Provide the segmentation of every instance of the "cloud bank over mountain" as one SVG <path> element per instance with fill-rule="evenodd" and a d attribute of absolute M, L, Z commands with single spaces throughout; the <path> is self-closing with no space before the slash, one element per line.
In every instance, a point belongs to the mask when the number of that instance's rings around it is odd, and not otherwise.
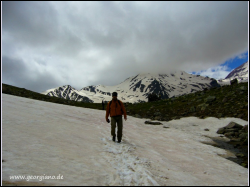
<path fill-rule="evenodd" d="M 114 85 L 120 83 L 126 78 L 142 72 L 159 73 L 166 73 L 173 70 L 200 71 L 215 67 L 232 57 L 239 55 L 248 50 L 248 2 L 240 2 L 235 2 L 2 2 L 2 52 L 3 82 L 33 90 L 39 92 L 62 85 L 69 84 L 79 89 L 85 86 L 101 84 L 106 85 Z"/>

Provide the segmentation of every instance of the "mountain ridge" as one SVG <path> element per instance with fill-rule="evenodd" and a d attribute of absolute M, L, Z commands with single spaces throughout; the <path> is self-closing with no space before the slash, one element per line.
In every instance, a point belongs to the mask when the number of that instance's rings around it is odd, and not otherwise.
<path fill-rule="evenodd" d="M 218 83 L 222 85 L 229 84 L 231 80 L 236 79 L 239 81 L 237 82 L 248 82 L 248 61 L 246 62 L 234 69 L 223 79 L 218 80 Z"/>
<path fill-rule="evenodd" d="M 229 78 L 233 79 L 235 78 L 246 77 L 246 76 L 248 73 L 248 62 L 246 62 L 244 63 L 238 67 L 236 68 L 228 74 L 225 78 L 225 79 L 229 79 Z"/>
<path fill-rule="evenodd" d="M 140 73 L 134 76 L 129 77 L 122 82 L 118 84 L 113 86 L 97 85 L 93 85 L 85 87 L 79 90 L 77 90 L 70 85 L 66 85 L 55 88 L 50 89 L 41 93 L 47 95 L 75 101 L 95 103 L 100 103 L 104 100 L 105 101 L 111 100 L 111 95 L 114 91 L 118 93 L 118 97 L 124 102 L 136 103 L 143 102 L 147 102 L 149 94 L 154 93 L 161 96 L 162 99 L 168 99 L 166 98 L 176 97 L 187 94 L 195 92 L 200 91 L 206 88 L 220 87 L 221 86 L 230 84 L 230 81 L 236 78 L 240 82 L 248 82 L 248 61 L 233 70 L 223 79 L 218 80 L 211 78 L 198 75 L 189 74 L 184 71 L 177 71 L 170 73 L 161 74 L 155 73 Z"/>
<path fill-rule="evenodd" d="M 89 102 L 102 102 L 102 100 L 109 101 L 111 97 L 112 92 L 116 91 L 118 93 L 118 97 L 124 102 L 136 103 L 137 102 L 146 102 L 149 94 L 154 93 L 161 96 L 162 99 L 165 99 L 203 90 L 204 88 L 220 87 L 216 80 L 212 78 L 189 74 L 184 71 L 175 71 L 177 72 L 163 74 L 151 73 L 141 73 L 130 77 L 126 79 L 121 83 L 117 85 L 113 86 L 93 85 L 85 87 L 79 90 L 75 89 L 69 85 L 47 90 L 43 94 L 72 100 L 76 101 Z"/>

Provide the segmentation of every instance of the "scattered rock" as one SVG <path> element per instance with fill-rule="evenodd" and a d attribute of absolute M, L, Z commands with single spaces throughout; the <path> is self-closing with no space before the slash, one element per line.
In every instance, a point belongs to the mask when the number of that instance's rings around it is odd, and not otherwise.
<path fill-rule="evenodd" d="M 244 86 L 242 86 L 236 90 L 243 91 L 247 90 L 248 89 Z"/>
<path fill-rule="evenodd" d="M 162 114 L 160 112 L 156 112 L 155 111 L 154 116 L 160 116 Z"/>
<path fill-rule="evenodd" d="M 232 80 L 230 82 L 231 85 L 238 84 L 238 80 L 236 78 Z"/>
<path fill-rule="evenodd" d="M 226 97 L 221 101 L 224 103 L 228 101 Z"/>
<path fill-rule="evenodd" d="M 156 120 L 161 120 L 162 119 L 161 116 L 157 116 L 153 119 Z"/>
<path fill-rule="evenodd" d="M 231 138 L 230 141 L 233 142 L 240 142 L 241 141 L 240 138 Z"/>
<path fill-rule="evenodd" d="M 137 118 L 141 118 L 142 117 L 138 114 L 135 114 L 136 119 Z"/>
<path fill-rule="evenodd" d="M 216 100 L 216 97 L 214 96 L 210 96 L 204 99 L 205 103 L 209 103 L 209 104 Z"/>
<path fill-rule="evenodd" d="M 157 125 L 161 125 L 163 124 L 159 122 L 149 121 L 145 121 L 145 124 Z"/>
<path fill-rule="evenodd" d="M 190 112 L 195 112 L 196 110 L 197 109 L 193 106 L 192 106 L 189 111 Z"/>
<path fill-rule="evenodd" d="M 223 114 L 222 113 L 218 113 L 217 116 L 219 118 L 223 117 Z"/>
<path fill-rule="evenodd" d="M 228 143 L 232 145 L 236 148 L 240 150 L 239 151 L 236 155 L 238 158 L 243 159 L 243 163 L 240 163 L 240 165 L 244 167 L 248 167 L 248 129 L 248 125 L 243 126 L 234 122 L 231 122 L 226 126 L 218 129 L 217 133 L 220 134 L 225 134 L 223 135 L 231 140 Z"/>
<path fill-rule="evenodd" d="M 246 132 L 248 132 L 248 125 L 246 125 L 241 129 L 244 130 Z"/>
<path fill-rule="evenodd" d="M 203 103 L 199 105 L 196 107 L 202 111 L 204 111 L 209 105 L 205 103 Z"/>
<path fill-rule="evenodd" d="M 217 134 L 224 134 L 225 132 L 225 128 L 219 128 L 217 132 Z"/>
<path fill-rule="evenodd" d="M 244 114 L 241 114 L 237 115 L 237 118 L 241 118 L 245 115 Z"/>
<path fill-rule="evenodd" d="M 235 156 L 239 157 L 243 157 L 246 156 L 242 153 L 238 153 L 236 154 L 235 155 Z"/>
<path fill-rule="evenodd" d="M 248 138 L 248 133 L 240 133 L 239 136 L 240 139 L 243 140 L 247 138 Z"/>
<path fill-rule="evenodd" d="M 230 122 L 227 126 L 225 126 L 226 129 L 237 128 L 238 129 L 242 129 L 243 127 L 243 126 L 238 124 L 234 122 Z"/>
<path fill-rule="evenodd" d="M 227 138 L 232 139 L 233 138 L 234 132 L 227 132 L 224 134 Z"/>
<path fill-rule="evenodd" d="M 245 163 L 241 163 L 241 166 L 246 167 L 247 167 L 247 164 Z"/>

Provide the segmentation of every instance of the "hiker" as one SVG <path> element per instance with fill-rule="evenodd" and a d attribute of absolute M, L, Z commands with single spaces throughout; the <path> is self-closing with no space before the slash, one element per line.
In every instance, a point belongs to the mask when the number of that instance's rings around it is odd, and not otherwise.
<path fill-rule="evenodd" d="M 118 143 L 120 143 L 122 138 L 122 134 L 123 124 L 122 115 L 124 115 L 125 122 L 127 119 L 127 117 L 125 108 L 122 102 L 123 101 L 118 100 L 117 97 L 117 92 L 113 92 L 112 95 L 112 100 L 107 104 L 106 113 L 106 120 L 109 124 L 109 120 L 108 118 L 110 114 L 111 120 L 111 134 L 113 137 L 113 139 L 111 140 L 115 141 L 116 135 L 115 131 L 116 125 L 117 122 L 117 135 Z"/>

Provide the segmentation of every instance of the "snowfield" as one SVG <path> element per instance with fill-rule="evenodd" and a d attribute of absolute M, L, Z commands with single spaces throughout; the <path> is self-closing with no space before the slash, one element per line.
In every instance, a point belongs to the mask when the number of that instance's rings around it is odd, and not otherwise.
<path fill-rule="evenodd" d="M 128 121 L 124 121 L 122 144 L 115 143 L 111 140 L 110 125 L 105 120 L 105 111 L 68 106 L 8 95 L 2 93 L 2 181 L 19 182 L 17 181 L 35 182 L 46 185 L 101 185 L 156 185 L 194 185 L 198 186 L 211 185 L 248 185 L 248 169 L 218 155 L 231 154 L 223 149 L 201 143 L 201 141 L 213 141 L 208 136 L 218 137 L 217 130 L 233 121 L 245 126 L 249 122 L 236 118 L 229 118 L 219 119 L 215 118 L 199 119 L 195 117 L 184 118 L 167 122 L 162 122 L 165 128 L 161 125 L 155 126 L 143 124 L 147 119 L 140 119 L 128 116 Z M 63 176 L 63 179 L 33 179 L 28 181 L 24 179 L 10 179 L 11 176 L 46 176 Z M 204 131 L 206 127 L 210 131 Z"/>

